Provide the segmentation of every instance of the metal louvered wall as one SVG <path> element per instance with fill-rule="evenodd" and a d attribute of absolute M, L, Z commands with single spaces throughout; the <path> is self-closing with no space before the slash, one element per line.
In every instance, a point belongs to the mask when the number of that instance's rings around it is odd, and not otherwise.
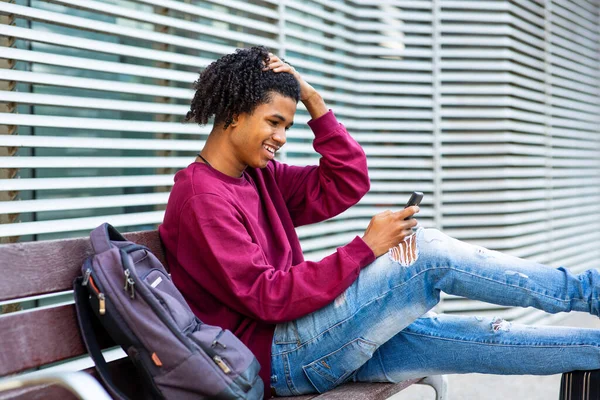
<path fill-rule="evenodd" d="M 402 207 L 412 190 L 424 191 L 426 196 L 419 219 L 424 227 L 436 226 L 456 238 L 556 266 L 563 265 L 576 270 L 600 266 L 600 35 L 600 2 L 596 0 L 495 1 L 301 0 L 182 0 L 51 0 L 0 0 L 0 147 L 0 214 L 0 240 L 7 242 L 82 236 L 106 220 L 123 231 L 153 229 L 161 222 L 174 172 L 192 162 L 210 128 L 180 123 L 192 96 L 191 84 L 203 66 L 236 48 L 264 44 L 293 64 L 318 90 L 368 154 L 372 189 L 359 204 L 331 221 L 298 229 L 307 257 L 316 260 L 364 231 L 372 214 Z M 302 165 L 316 162 L 305 112 L 301 107 L 280 159 Z M 446 312 L 490 312 L 526 322 L 541 319 L 543 314 L 526 309 L 508 309 L 447 296 L 441 309 Z"/>

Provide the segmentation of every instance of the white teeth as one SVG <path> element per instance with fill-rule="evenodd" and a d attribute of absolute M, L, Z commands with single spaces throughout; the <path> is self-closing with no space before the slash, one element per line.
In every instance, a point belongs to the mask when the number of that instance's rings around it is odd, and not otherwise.
<path fill-rule="evenodd" d="M 263 149 L 264 148 L 268 151 L 273 154 L 276 152 L 276 149 L 272 147 L 267 145 L 263 145 Z"/>

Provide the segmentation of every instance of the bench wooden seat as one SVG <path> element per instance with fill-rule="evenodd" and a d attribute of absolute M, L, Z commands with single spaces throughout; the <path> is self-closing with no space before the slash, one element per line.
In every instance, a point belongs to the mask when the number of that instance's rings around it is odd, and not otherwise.
<path fill-rule="evenodd" d="M 79 333 L 74 306 L 70 301 L 42 307 L 0 315 L 0 339 L 2 343 L 0 355 L 0 378 L 35 370 L 40 367 L 86 355 L 86 350 Z M 93 252 L 88 238 L 73 239 L 9 244 L 0 246 L 0 302 L 5 304 L 39 298 L 49 294 L 66 293 L 71 290 L 73 280 L 79 275 L 82 263 Z M 419 381 L 436 387 L 439 400 L 445 398 L 445 382 L 442 377 L 408 381 L 397 384 L 347 384 L 325 394 L 293 397 L 288 399 L 305 400 L 317 398 L 321 400 L 384 399 Z M 45 384 L 0 393 L 0 399 L 66 399 L 65 389 Z M 138 386 L 134 369 L 127 359 L 110 362 L 111 371 L 117 384 L 133 398 L 142 391 Z M 167 266 L 157 230 L 123 234 L 127 239 L 146 246 Z M 104 349 L 115 345 L 107 335 L 102 342 Z M 94 375 L 93 367 L 86 371 Z"/>

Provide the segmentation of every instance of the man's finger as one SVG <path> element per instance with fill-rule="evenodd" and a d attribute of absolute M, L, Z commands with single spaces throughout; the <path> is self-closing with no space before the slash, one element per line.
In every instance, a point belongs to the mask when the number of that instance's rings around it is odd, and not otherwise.
<path fill-rule="evenodd" d="M 404 238 L 406 238 L 414 234 L 414 231 L 412 229 L 406 230 L 402 231 L 402 236 L 403 234 Z"/>
<path fill-rule="evenodd" d="M 280 61 L 277 61 L 269 64 L 269 68 L 274 69 L 280 68 L 285 65 L 284 63 Z"/>
<path fill-rule="evenodd" d="M 417 206 L 412 206 L 398 211 L 394 213 L 394 217 L 399 220 L 402 220 L 419 212 L 420 208 Z"/>
<path fill-rule="evenodd" d="M 281 65 L 284 63 L 280 60 L 271 60 L 268 65 L 271 66 L 277 65 Z"/>

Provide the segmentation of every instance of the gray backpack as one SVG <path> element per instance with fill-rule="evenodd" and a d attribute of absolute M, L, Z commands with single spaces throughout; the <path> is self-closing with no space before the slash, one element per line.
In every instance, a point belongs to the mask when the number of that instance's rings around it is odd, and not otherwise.
<path fill-rule="evenodd" d="M 117 399 L 126 399 L 125 395 L 113 383 L 95 334 L 97 319 L 115 342 L 123 348 L 135 365 L 147 392 L 142 397 L 160 399 L 262 399 L 264 390 L 262 381 L 258 375 L 260 367 L 252 352 L 228 330 L 202 323 L 193 313 L 158 259 L 145 247 L 128 241 L 112 226 L 106 223 L 92 231 L 90 236 L 94 254 L 87 259 L 82 268 L 83 275 L 74 281 L 76 307 L 80 327 L 85 344 L 96 365 L 97 371 L 110 393 Z"/>

